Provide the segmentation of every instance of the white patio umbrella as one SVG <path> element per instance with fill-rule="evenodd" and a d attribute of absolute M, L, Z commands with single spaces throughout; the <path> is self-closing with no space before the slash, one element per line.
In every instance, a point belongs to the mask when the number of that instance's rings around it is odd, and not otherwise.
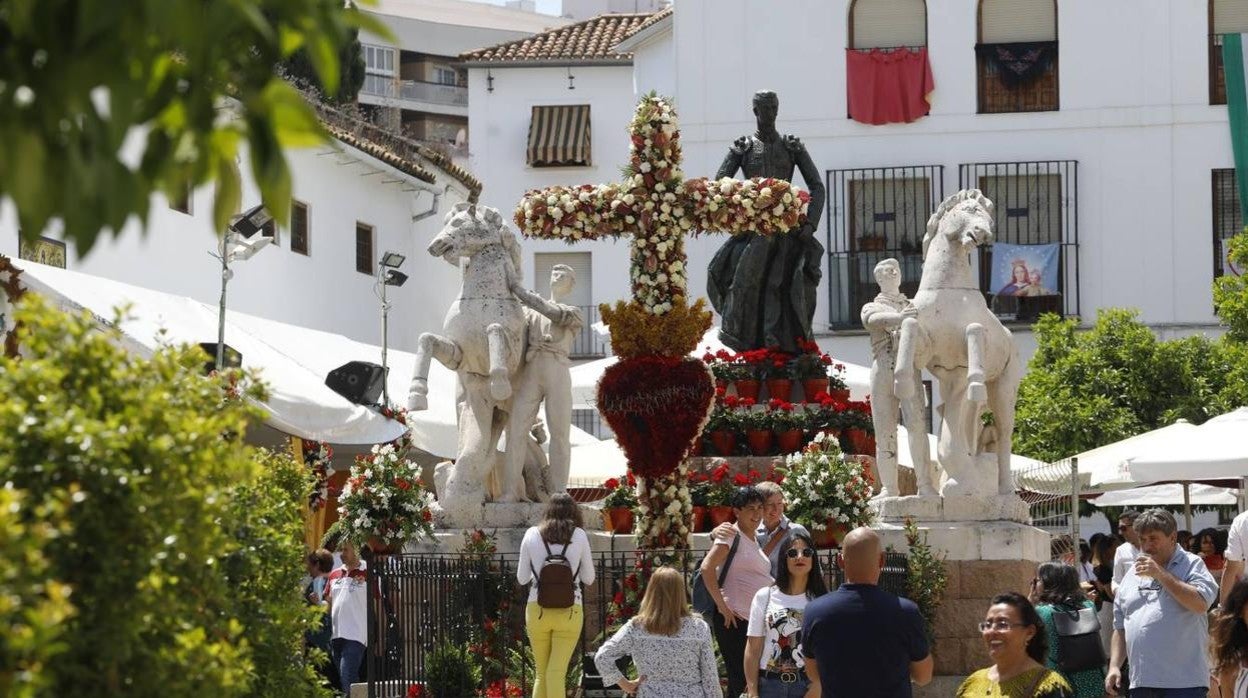
<path fill-rule="evenodd" d="M 1136 484 L 1146 484 L 1160 480 L 1176 480 L 1181 478 L 1172 473 L 1165 477 L 1142 479 L 1134 477 L 1128 463 L 1133 459 L 1157 450 L 1170 443 L 1190 440 L 1196 427 L 1185 420 L 1178 420 L 1173 424 L 1077 454 L 1078 464 L 1082 487 L 1105 489 L 1121 489 Z M 1085 472 L 1088 476 L 1085 482 L 1083 477 Z"/>
<path fill-rule="evenodd" d="M 1182 480 L 1206 480 L 1248 477 L 1248 407 L 1241 408 L 1213 418 L 1194 428 L 1190 435 L 1182 439 L 1174 439 L 1131 458 L 1128 467 L 1131 477 L 1137 481 Z"/>
<path fill-rule="evenodd" d="M 1169 483 L 1108 492 L 1089 501 L 1099 507 L 1143 507 L 1173 505 L 1184 503 L 1184 485 L 1180 483 Z M 1187 502 L 1190 505 L 1211 506 L 1218 505 L 1235 505 L 1237 501 L 1237 490 L 1196 483 L 1190 485 Z"/>

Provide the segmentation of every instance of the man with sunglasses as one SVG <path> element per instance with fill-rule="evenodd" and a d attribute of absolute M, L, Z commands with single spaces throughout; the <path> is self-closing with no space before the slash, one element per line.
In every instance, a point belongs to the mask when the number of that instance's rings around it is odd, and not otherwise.
<path fill-rule="evenodd" d="M 1105 690 L 1113 696 L 1123 695 L 1122 666 L 1125 658 L 1130 662 L 1130 687 L 1128 695 L 1134 698 L 1205 698 L 1209 687 L 1210 667 L 1205 648 L 1209 638 L 1207 612 L 1218 596 L 1217 584 L 1200 557 L 1180 548 L 1177 542 L 1177 524 L 1173 515 L 1161 509 L 1149 509 L 1135 518 L 1133 526 L 1138 538 L 1141 552 L 1118 586 L 1114 602 L 1114 627 L 1109 668 L 1105 680 Z"/>

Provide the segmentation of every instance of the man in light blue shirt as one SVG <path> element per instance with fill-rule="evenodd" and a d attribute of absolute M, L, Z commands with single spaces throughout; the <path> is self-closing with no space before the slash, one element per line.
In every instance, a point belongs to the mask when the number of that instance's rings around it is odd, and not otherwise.
<path fill-rule="evenodd" d="M 1149 509 L 1133 521 L 1141 552 L 1118 587 L 1114 603 L 1114 628 L 1109 669 L 1105 681 L 1106 690 L 1112 695 L 1120 695 L 1122 662 L 1129 660 L 1130 698 L 1205 698 L 1210 680 L 1210 669 L 1205 647 L 1208 642 L 1207 612 L 1217 597 L 1217 584 L 1200 558 L 1177 546 L 1177 524 L 1172 514 L 1160 509 Z"/>

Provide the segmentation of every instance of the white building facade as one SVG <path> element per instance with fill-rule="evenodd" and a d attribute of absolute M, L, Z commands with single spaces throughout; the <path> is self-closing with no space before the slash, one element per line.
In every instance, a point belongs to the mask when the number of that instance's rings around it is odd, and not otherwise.
<path fill-rule="evenodd" d="M 653 89 L 673 96 L 681 119 L 685 176 L 713 176 L 733 140 L 755 130 L 750 98 L 757 89 L 775 90 L 780 98 L 778 129 L 801 138 L 824 177 L 829 196 L 818 233 L 827 250 L 816 325 L 821 345 L 845 360 L 869 364 L 869 344 L 858 326 L 858 308 L 876 292 L 870 270 L 884 256 L 900 258 L 909 291 L 917 284 L 921 261 L 918 249 L 927 217 L 940 199 L 966 187 L 982 187 L 997 201 L 998 243 L 1060 246 L 1059 270 L 1045 281 L 1059 294 L 1040 303 L 993 299 L 997 311 L 1010 321 L 1026 360 L 1034 349 L 1028 319 L 1040 310 L 1057 310 L 1091 324 L 1099 307 L 1132 307 L 1162 335 L 1218 331 L 1209 284 L 1222 267 L 1220 240 L 1239 230 L 1243 221 L 1236 202 L 1226 107 L 1219 102 L 1218 33 L 1248 31 L 1248 0 L 1176 0 L 1172 2 L 1008 0 L 903 1 L 867 0 L 677 0 L 674 12 L 630 34 L 615 50 L 631 55 L 630 93 L 619 96 L 617 72 L 605 73 L 591 86 L 583 69 L 535 65 L 492 71 L 494 92 L 486 93 L 484 68 L 471 68 L 469 79 L 474 127 L 474 167 L 488 183 L 487 203 L 510 208 L 526 189 L 549 185 L 611 181 L 627 150 L 625 127 L 637 96 Z M 934 83 L 928 114 L 910 123 L 868 125 L 848 118 L 847 48 L 925 47 Z M 533 106 L 575 100 L 590 104 L 594 117 L 593 168 L 537 168 L 524 164 L 523 149 Z M 1027 88 L 1008 91 L 990 62 L 977 57 L 976 45 L 1021 45 L 1052 52 Z M 607 242 L 582 246 L 591 256 L 594 303 L 628 297 L 626 251 Z M 688 242 L 691 292 L 705 296 L 706 267 L 723 240 L 709 235 Z M 526 264 L 537 265 L 543 253 L 574 250 L 555 243 L 525 241 Z M 990 292 L 990 252 L 980 257 L 982 289 Z M 575 98 L 567 89 L 568 69 L 577 74 Z"/>

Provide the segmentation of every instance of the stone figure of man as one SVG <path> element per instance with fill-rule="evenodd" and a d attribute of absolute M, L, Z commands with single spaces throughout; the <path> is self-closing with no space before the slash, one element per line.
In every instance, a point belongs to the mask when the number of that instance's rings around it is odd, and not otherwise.
<path fill-rule="evenodd" d="M 707 296 L 722 319 L 720 340 L 737 351 L 776 346 L 789 353 L 798 352 L 797 339 L 812 339 L 812 326 L 825 251 L 815 235 L 824 206 L 825 190 L 820 173 L 802 142 L 795 136 L 780 134 L 775 127 L 780 102 L 775 92 L 763 90 L 752 97 L 757 129 L 754 134 L 736 139 L 716 174 L 716 178 L 733 177 L 739 169 L 746 178 L 769 177 L 792 182 L 795 168 L 800 173 L 811 196 L 807 220 L 800 228 L 783 235 L 766 237 L 751 233 L 732 236 L 716 253 L 708 268 Z"/>
<path fill-rule="evenodd" d="M 544 416 L 549 438 L 549 493 L 566 491 L 570 465 L 570 436 L 572 401 L 569 354 L 576 336 L 584 323 L 578 309 L 563 304 L 575 287 L 575 273 L 571 267 L 558 263 L 552 267 L 550 279 L 551 303 L 564 309 L 570 321 L 561 325 L 536 312 L 526 309 L 527 326 L 525 359 L 516 386 L 508 422 L 503 489 L 503 501 L 513 501 L 524 497 L 525 488 L 522 480 L 530 432 L 541 404 L 545 402 Z"/>
<path fill-rule="evenodd" d="M 876 462 L 881 482 L 880 497 L 899 495 L 897 445 L 898 414 L 901 413 L 907 424 L 919 495 L 936 495 L 928 465 L 927 430 L 922 426 L 923 396 L 918 392 L 903 404 L 894 393 L 894 370 L 897 353 L 898 331 L 903 320 L 918 315 L 915 307 L 900 290 L 901 270 L 896 259 L 889 258 L 878 263 L 874 269 L 874 276 L 881 292 L 861 309 L 861 321 L 869 334 L 873 357 L 871 372 L 871 396 L 872 416 L 876 439 Z"/>

